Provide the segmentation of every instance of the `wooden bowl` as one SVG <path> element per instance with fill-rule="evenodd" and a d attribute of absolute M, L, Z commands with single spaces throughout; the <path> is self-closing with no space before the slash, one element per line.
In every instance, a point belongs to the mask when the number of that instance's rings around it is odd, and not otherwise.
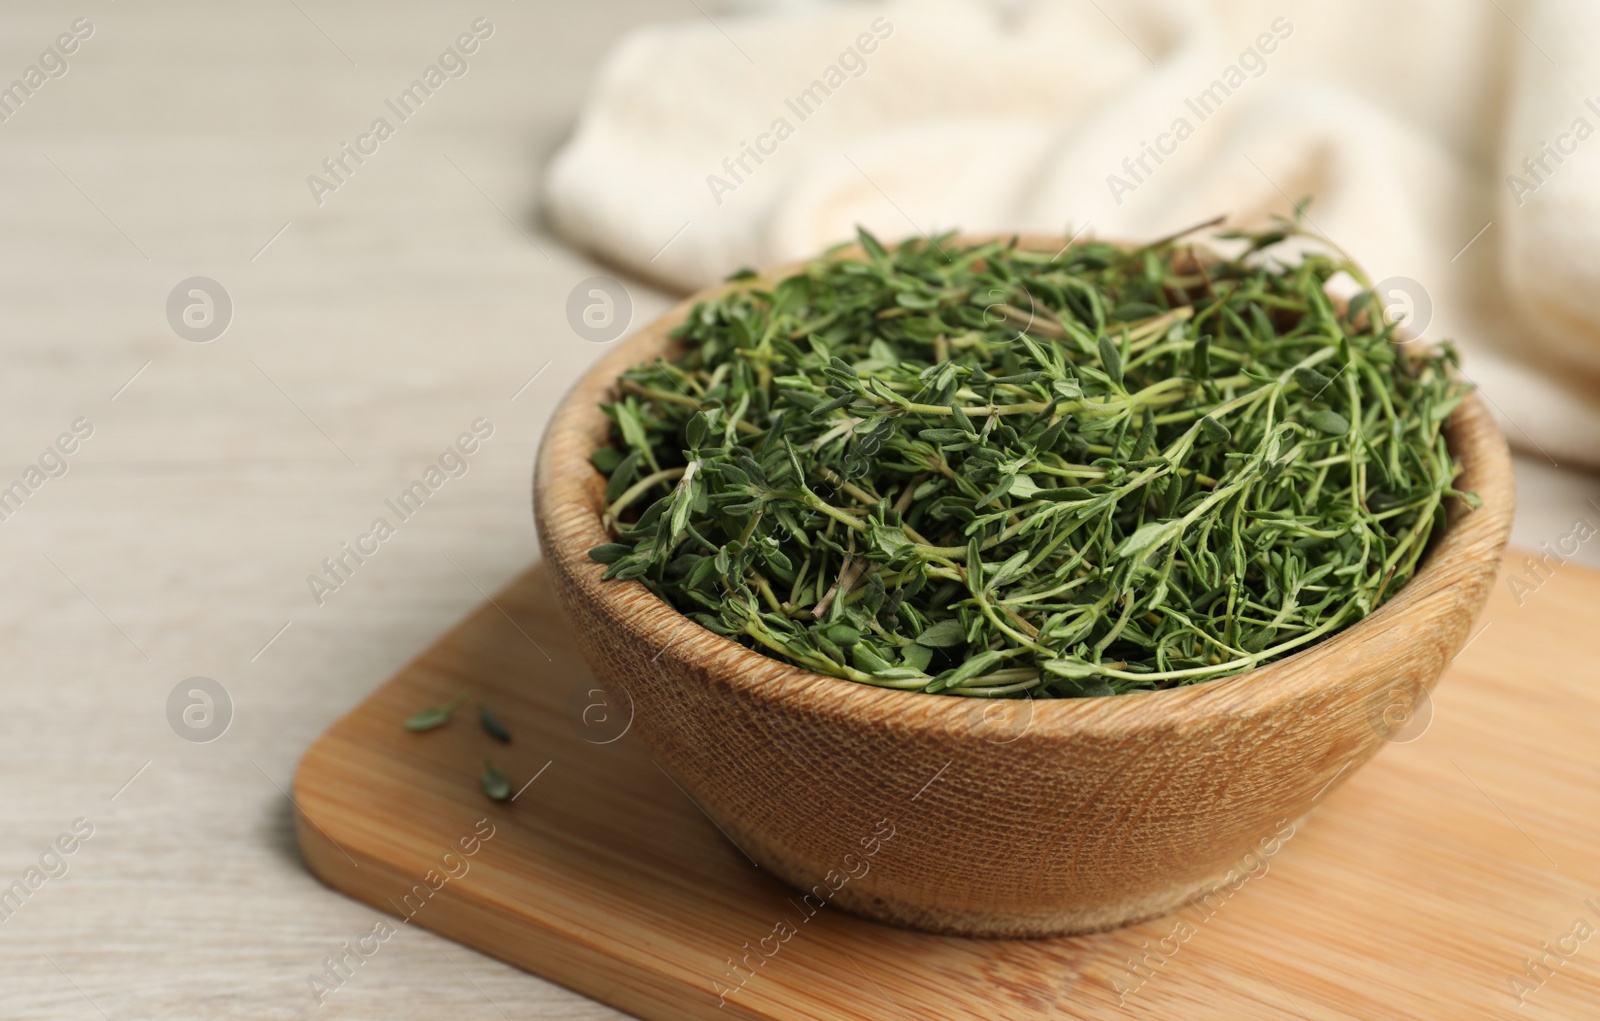
<path fill-rule="evenodd" d="M 586 550 L 610 540 L 600 521 L 605 481 L 587 457 L 608 439 L 608 421 L 599 408 L 626 367 L 669 351 L 668 332 L 719 286 L 681 303 L 600 361 L 570 391 L 545 433 L 535 474 L 534 503 L 539 536 L 563 607 L 590 667 L 613 698 L 633 703 L 634 727 L 654 757 L 744 853 L 801 891 L 792 901 L 809 913 L 827 904 L 890 923 L 955 935 L 1029 937 L 1098 931 L 1159 915 L 1255 870 L 1323 792 L 1378 751 L 1464 643 L 1496 575 L 1513 516 L 1513 486 L 1508 447 L 1478 396 L 1463 402 L 1447 424 L 1447 442 L 1464 467 L 1458 486 L 1482 497 L 1480 509 L 1450 508 L 1447 525 L 1411 582 L 1375 613 L 1318 645 L 1244 674 L 1175 689 L 1088 699 L 982 700 L 885 689 L 811 673 L 760 654 L 696 625 L 637 581 L 606 581 Z M 1054 251 L 1061 239 L 1028 239 L 1027 246 Z M 752 918 L 753 939 L 771 921 Z M 798 267 L 765 273 L 770 282 Z"/>

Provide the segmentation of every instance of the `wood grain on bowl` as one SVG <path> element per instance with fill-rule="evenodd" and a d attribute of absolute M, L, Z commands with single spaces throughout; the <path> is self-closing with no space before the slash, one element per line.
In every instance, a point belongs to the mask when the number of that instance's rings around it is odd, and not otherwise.
<path fill-rule="evenodd" d="M 669 351 L 669 333 L 704 294 L 675 307 L 595 366 L 568 395 L 546 432 L 535 476 L 535 512 L 543 548 L 578 645 L 603 686 L 635 707 L 635 730 L 667 770 L 742 850 L 805 893 L 859 869 L 863 854 L 873 849 L 870 873 L 829 890 L 829 901 L 873 918 L 938 932 L 1007 937 L 1096 931 L 1166 912 L 1226 872 L 1252 844 L 1304 813 L 1327 784 L 1346 777 L 1384 744 L 1391 693 L 1430 689 L 1465 639 L 1494 579 L 1510 526 L 1514 499 L 1509 452 L 1480 398 L 1464 401 L 1446 426 L 1447 441 L 1464 468 L 1458 487 L 1477 491 L 1484 504 L 1473 512 L 1454 505 L 1424 565 L 1400 593 L 1366 619 L 1314 647 L 1245 674 L 1190 687 L 1096 699 L 991 702 L 875 688 L 810 673 L 762 655 L 697 626 L 638 582 L 607 582 L 586 551 L 609 540 L 600 520 L 605 482 L 587 459 L 609 436 L 602 410 L 622 369 Z M 1061 239 L 1032 239 L 1028 246 L 1054 251 Z"/>

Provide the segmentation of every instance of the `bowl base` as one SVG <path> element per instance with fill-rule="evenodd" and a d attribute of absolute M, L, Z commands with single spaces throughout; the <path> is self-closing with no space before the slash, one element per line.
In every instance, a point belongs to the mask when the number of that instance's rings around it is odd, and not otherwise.
<path fill-rule="evenodd" d="M 939 935 L 989 939 L 1042 939 L 1086 935 L 1113 930 L 1170 914 L 1193 902 L 1211 899 L 1224 903 L 1253 875 L 1261 875 L 1271 855 L 1247 850 L 1238 856 L 1241 864 L 1199 879 L 1176 882 L 1141 896 L 1106 904 L 1064 907 L 1039 906 L 1031 908 L 1004 910 L 966 910 L 946 906 L 934 907 L 883 897 L 875 892 L 870 881 L 847 882 L 831 894 L 828 905 L 873 922 Z M 808 888 L 800 870 L 789 869 L 779 856 L 764 854 L 760 841 L 740 833 L 737 845 L 751 852 L 766 869 L 800 892 Z M 1260 873 L 1244 861 L 1253 855 L 1264 865 Z M 1288 827 L 1290 834 L 1298 833 L 1307 817 L 1303 816 Z M 735 832 L 719 819 L 718 824 L 727 833 Z"/>

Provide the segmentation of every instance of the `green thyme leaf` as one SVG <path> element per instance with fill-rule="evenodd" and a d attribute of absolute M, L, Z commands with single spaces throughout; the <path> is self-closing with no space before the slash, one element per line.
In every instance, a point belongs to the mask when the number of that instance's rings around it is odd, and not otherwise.
<path fill-rule="evenodd" d="M 1211 339 L 1209 335 L 1203 335 L 1194 342 L 1190 363 L 1192 376 L 1198 380 L 1209 379 L 1211 374 L 1210 359 L 1209 355 Z"/>
<path fill-rule="evenodd" d="M 922 631 L 916 638 L 917 645 L 933 648 L 947 648 L 963 644 L 965 640 L 965 629 L 959 620 L 947 619 L 931 625 Z"/>
<path fill-rule="evenodd" d="M 1303 367 L 1294 369 L 1293 377 L 1302 389 L 1314 397 L 1321 394 L 1331 383 L 1330 379 L 1314 369 Z"/>
<path fill-rule="evenodd" d="M 511 735 L 505 726 L 491 710 L 485 705 L 479 704 L 479 719 L 482 729 L 493 739 L 502 743 L 510 743 Z"/>
<path fill-rule="evenodd" d="M 591 548 L 588 552 L 590 559 L 603 564 L 614 564 L 632 551 L 633 547 L 627 544 L 615 543 L 609 543 Z"/>
<path fill-rule="evenodd" d="M 1122 359 L 1117 345 L 1109 336 L 1102 334 L 1098 339 L 1097 344 L 1102 366 L 1114 384 L 1121 385 L 1123 378 Z"/>
<path fill-rule="evenodd" d="M 449 721 L 453 713 L 467 698 L 467 692 L 462 691 L 446 703 L 421 710 L 405 720 L 403 725 L 405 729 L 418 732 L 431 730 L 442 726 Z"/>
<path fill-rule="evenodd" d="M 604 474 L 611 475 L 620 465 L 624 458 L 623 453 L 612 447 L 602 447 L 591 453 L 591 462 L 595 468 Z"/>
<path fill-rule="evenodd" d="M 1226 442 L 1232 437 L 1227 427 L 1209 415 L 1200 418 L 1201 431 L 1206 439 L 1213 442 Z"/>
<path fill-rule="evenodd" d="M 489 760 L 485 759 L 483 772 L 480 778 L 480 782 L 483 792 L 492 800 L 498 802 L 504 802 L 509 799 L 511 792 L 509 780 L 502 771 L 492 764 Z"/>
<path fill-rule="evenodd" d="M 1331 410 L 1323 409 L 1311 412 L 1306 419 L 1311 426 L 1321 432 L 1333 436 L 1343 436 L 1347 434 L 1350 428 L 1350 423 L 1345 417 Z"/>

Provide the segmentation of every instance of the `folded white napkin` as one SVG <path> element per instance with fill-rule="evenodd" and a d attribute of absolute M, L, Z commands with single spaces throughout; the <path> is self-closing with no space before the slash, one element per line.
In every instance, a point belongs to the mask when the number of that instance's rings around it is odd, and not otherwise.
<path fill-rule="evenodd" d="M 886 239 L 950 229 L 1080 232 L 1110 239 L 1145 240 L 1226 212 L 1230 225 L 1258 225 L 1309 194 L 1311 225 L 1366 266 L 1427 340 L 1453 338 L 1514 443 L 1554 462 L 1600 465 L 1600 73 L 1600 6 L 1584 0 L 1472 3 L 1455 0 L 1208 0 L 1098 0 L 1002 3 L 918 0 L 909 3 L 789 4 L 769 12 L 713 16 L 635 31 L 609 55 L 575 134 L 550 167 L 545 193 L 551 219 L 569 239 L 674 289 L 696 289 L 739 268 L 802 258 L 865 227 Z"/>

